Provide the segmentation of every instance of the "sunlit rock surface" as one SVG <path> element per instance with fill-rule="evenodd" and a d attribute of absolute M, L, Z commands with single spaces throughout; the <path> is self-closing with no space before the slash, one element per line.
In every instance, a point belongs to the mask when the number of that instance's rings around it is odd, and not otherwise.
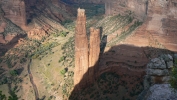
<path fill-rule="evenodd" d="M 82 79 L 84 74 L 89 75 L 87 74 L 89 62 L 88 61 L 89 57 L 88 59 L 88 41 L 86 33 L 86 18 L 85 11 L 86 10 L 78 8 L 80 9 L 78 9 L 77 21 L 76 26 L 75 43 L 75 68 L 74 81 L 74 85 L 75 85 L 79 84 L 77 88 L 85 87 L 87 83 L 87 79 L 86 78 L 81 82 Z"/>

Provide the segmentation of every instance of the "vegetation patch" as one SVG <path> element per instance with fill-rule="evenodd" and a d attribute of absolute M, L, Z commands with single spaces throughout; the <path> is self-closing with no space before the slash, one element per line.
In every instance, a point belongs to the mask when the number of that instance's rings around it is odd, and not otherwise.
<path fill-rule="evenodd" d="M 172 88 L 175 88 L 173 89 L 177 90 L 177 59 L 175 59 L 174 66 L 171 72 L 170 77 L 170 81 L 169 81 Z"/>

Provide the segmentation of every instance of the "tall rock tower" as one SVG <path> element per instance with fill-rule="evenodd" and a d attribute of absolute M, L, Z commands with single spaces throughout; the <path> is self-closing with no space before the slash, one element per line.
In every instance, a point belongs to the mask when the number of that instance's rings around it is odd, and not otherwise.
<path fill-rule="evenodd" d="M 100 29 L 98 29 L 90 28 L 90 37 L 89 52 L 89 63 L 88 78 L 88 83 L 93 83 L 95 79 L 94 78 L 95 74 L 98 70 L 98 63 L 100 51 Z"/>
<path fill-rule="evenodd" d="M 75 36 L 75 68 L 74 81 L 74 85 L 78 87 L 75 88 L 81 88 L 86 86 L 87 84 L 87 77 L 83 77 L 86 76 L 87 76 L 89 63 L 88 62 L 88 41 L 86 33 L 86 19 L 85 10 L 79 8 L 78 11 L 77 19 L 76 24 L 75 33 L 76 31 Z"/>
<path fill-rule="evenodd" d="M 86 21 L 85 10 L 79 8 L 78 11 L 76 26 L 75 41 L 75 68 L 74 81 L 75 89 L 78 90 L 84 88 L 94 82 L 95 78 L 95 74 L 97 70 L 98 66 L 98 62 L 100 51 L 100 30 L 98 29 L 90 28 L 90 42 L 88 47 L 88 41 L 86 33 Z"/>

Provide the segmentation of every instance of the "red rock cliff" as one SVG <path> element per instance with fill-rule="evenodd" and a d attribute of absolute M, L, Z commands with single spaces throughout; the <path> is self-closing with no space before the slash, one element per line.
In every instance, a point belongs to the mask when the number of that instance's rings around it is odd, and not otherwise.
<path fill-rule="evenodd" d="M 95 72 L 96 72 L 98 67 L 97 65 L 99 57 L 100 51 L 100 30 L 98 29 L 90 28 L 90 39 L 89 48 L 88 46 L 88 42 L 86 32 L 86 21 L 85 10 L 79 8 L 78 11 L 76 26 L 75 43 L 75 68 L 74 81 L 74 85 L 78 87 L 75 88 L 79 89 L 83 88 L 94 82 L 95 76 Z"/>
<path fill-rule="evenodd" d="M 100 30 L 98 29 L 90 28 L 90 37 L 89 52 L 89 66 L 88 77 L 88 81 L 89 83 L 93 83 L 94 81 L 95 74 L 98 70 L 97 71 L 98 65 L 98 63 L 100 51 Z"/>
<path fill-rule="evenodd" d="M 75 85 L 79 86 L 77 88 L 85 87 L 87 83 L 87 79 L 85 77 L 83 81 L 82 78 L 83 80 L 83 75 L 86 74 L 87 74 L 88 68 L 88 42 L 86 32 L 86 19 L 85 10 L 83 9 L 78 9 L 78 13 L 77 18 L 76 27 L 75 32 L 76 30 L 75 37 L 75 68 L 74 81 L 74 85 Z M 81 81 L 82 79 L 82 83 Z"/>
<path fill-rule="evenodd" d="M 13 1 L 9 0 L 10 1 L 5 0 L 1 0 L 0 3 L 2 4 L 2 8 L 5 14 L 4 18 L 5 17 L 9 19 L 14 23 L 19 26 L 24 27 L 22 26 L 26 26 L 26 15 L 25 4 L 23 0 L 11 0 Z"/>

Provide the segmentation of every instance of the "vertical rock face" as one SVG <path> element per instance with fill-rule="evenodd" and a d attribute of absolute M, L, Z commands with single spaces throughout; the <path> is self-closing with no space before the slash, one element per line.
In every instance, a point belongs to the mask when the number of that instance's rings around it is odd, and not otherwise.
<path fill-rule="evenodd" d="M 75 69 L 74 80 L 74 84 L 78 90 L 85 87 L 90 84 L 94 82 L 95 76 L 95 71 L 96 73 L 98 66 L 97 68 L 97 63 L 99 58 L 100 50 L 100 30 L 98 29 L 90 28 L 90 39 L 89 48 L 88 45 L 88 41 L 86 33 L 86 21 L 85 10 L 79 8 L 78 11 L 76 26 L 75 43 Z"/>
<path fill-rule="evenodd" d="M 87 76 L 86 73 L 87 75 L 88 67 L 88 42 L 86 32 L 86 19 L 85 10 L 79 8 L 78 11 L 76 26 L 75 43 L 75 68 L 74 81 L 74 85 L 75 85 L 79 86 L 76 88 L 80 88 L 86 86 L 87 82 L 87 79 L 82 77 L 84 76 L 83 75 Z M 82 83 L 81 81 L 82 79 Z"/>
<path fill-rule="evenodd" d="M 3 17 L 5 17 L 11 20 L 11 21 L 19 26 L 26 26 L 26 17 L 25 4 L 23 0 L 12 0 L 14 1 L 8 0 L 10 1 L 5 0 L 1 0 L 0 3 L 2 4 L 2 8 L 4 12 L 5 16 Z"/>
<path fill-rule="evenodd" d="M 94 79 L 94 75 L 95 76 L 94 74 L 99 70 L 97 70 L 98 66 L 98 62 L 100 51 L 100 30 L 98 29 L 90 28 L 90 37 L 89 52 L 89 65 L 88 78 L 88 82 L 93 83 Z"/>

